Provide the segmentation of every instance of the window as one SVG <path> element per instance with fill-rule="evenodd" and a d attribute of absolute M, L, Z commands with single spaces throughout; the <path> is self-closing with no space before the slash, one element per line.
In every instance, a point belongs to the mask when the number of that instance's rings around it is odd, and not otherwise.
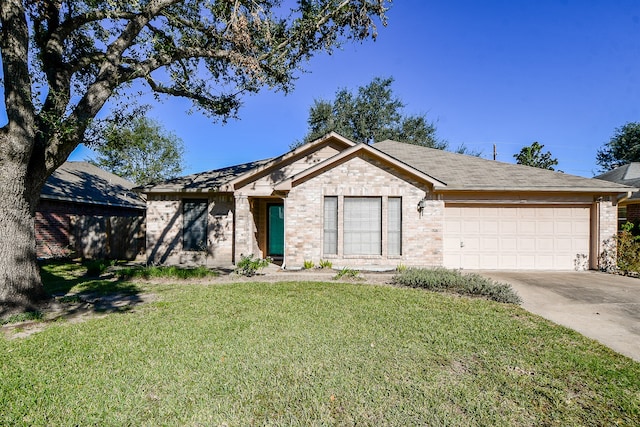
<path fill-rule="evenodd" d="M 338 228 L 337 230 L 338 222 L 338 198 L 334 196 L 324 198 L 324 238 L 323 253 L 333 255 L 337 254 Z"/>
<path fill-rule="evenodd" d="M 344 255 L 381 255 L 382 243 L 382 202 L 381 198 L 349 197 L 345 197 L 344 202 Z"/>
<path fill-rule="evenodd" d="M 201 251 L 207 248 L 207 200 L 203 199 L 185 199 L 183 202 L 183 250 L 188 251 Z"/>
<path fill-rule="evenodd" d="M 389 256 L 397 256 L 401 255 L 401 241 L 402 219 L 401 198 L 388 198 L 388 216 L 387 239 L 387 252 Z"/>

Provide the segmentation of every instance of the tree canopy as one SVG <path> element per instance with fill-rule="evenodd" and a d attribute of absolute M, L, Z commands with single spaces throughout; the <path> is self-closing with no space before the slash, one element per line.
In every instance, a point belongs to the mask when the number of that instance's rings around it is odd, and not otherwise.
<path fill-rule="evenodd" d="M 597 164 L 600 165 L 602 173 L 608 171 L 625 164 L 633 162 L 640 162 L 640 122 L 630 122 L 614 130 L 614 134 L 608 143 L 598 150 L 596 157 Z"/>
<path fill-rule="evenodd" d="M 105 129 L 101 143 L 96 144 L 94 148 L 98 155 L 95 159 L 88 160 L 93 164 L 140 185 L 176 177 L 183 171 L 183 165 L 184 143 L 175 134 L 165 131 L 157 121 L 142 116 L 133 118 L 131 122 L 124 126 L 120 126 L 112 123 Z"/>
<path fill-rule="evenodd" d="M 394 80 L 392 77 L 384 78 L 376 77 L 368 85 L 359 87 L 356 94 L 345 88 L 337 91 L 333 101 L 319 99 L 310 107 L 308 122 L 309 127 L 308 132 L 302 141 L 294 143 L 293 147 L 312 141 L 332 131 L 336 132 L 356 142 L 372 143 L 388 139 L 435 148 L 443 149 L 447 146 L 446 142 L 437 139 L 435 125 L 427 121 L 426 115 L 403 115 L 405 105 L 399 98 L 394 95 L 391 87 Z"/>
<path fill-rule="evenodd" d="M 552 154 L 548 151 L 545 153 L 541 152 L 544 146 L 538 142 L 534 142 L 529 146 L 523 147 L 519 153 L 514 155 L 517 164 L 525 165 L 553 171 L 558 162 L 557 158 L 552 158 Z"/>
<path fill-rule="evenodd" d="M 302 0 L 286 3 L 279 0 L 1 0 L 0 5 L 0 54 L 6 123 L 0 129 L 0 269 L 0 307 L 16 307 L 23 309 L 35 301 L 45 297 L 35 259 L 34 214 L 42 186 L 48 177 L 86 137 L 87 130 L 108 101 L 117 100 L 138 83 L 159 97 L 176 96 L 190 99 L 196 108 L 221 121 L 236 116 L 244 94 L 266 87 L 286 91 L 292 89 L 297 71 L 317 52 L 328 52 L 341 43 L 375 37 L 377 23 L 386 24 L 386 0 Z"/>

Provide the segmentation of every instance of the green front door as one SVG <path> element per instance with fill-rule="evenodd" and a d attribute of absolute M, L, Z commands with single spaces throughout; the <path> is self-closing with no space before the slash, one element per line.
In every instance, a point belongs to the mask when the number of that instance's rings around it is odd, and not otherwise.
<path fill-rule="evenodd" d="M 268 212 L 268 229 L 267 233 L 268 245 L 268 256 L 283 256 L 284 252 L 284 209 L 283 204 L 270 204 L 267 206 Z"/>

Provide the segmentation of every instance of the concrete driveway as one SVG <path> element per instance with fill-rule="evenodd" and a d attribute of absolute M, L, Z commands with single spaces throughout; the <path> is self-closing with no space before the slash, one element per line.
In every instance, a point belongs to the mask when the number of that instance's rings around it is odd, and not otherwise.
<path fill-rule="evenodd" d="M 523 308 L 557 323 L 575 330 L 586 336 L 596 340 L 618 352 L 640 362 L 640 279 L 589 271 L 585 272 L 521 272 L 483 271 L 478 273 L 497 281 L 509 283 L 519 294 L 523 300 Z"/>

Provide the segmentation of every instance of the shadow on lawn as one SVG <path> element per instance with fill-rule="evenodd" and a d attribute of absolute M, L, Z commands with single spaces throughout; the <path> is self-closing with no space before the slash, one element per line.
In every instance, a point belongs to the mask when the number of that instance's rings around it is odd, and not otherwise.
<path fill-rule="evenodd" d="M 78 264 L 49 262 L 42 265 L 41 272 L 42 281 L 46 292 L 54 298 L 45 310 L 49 311 L 49 316 L 45 316 L 46 320 L 56 319 L 62 317 L 70 317 L 90 312 L 103 313 L 127 311 L 149 299 L 142 293 L 142 289 L 135 284 L 125 280 L 119 279 L 112 273 L 108 273 L 97 276 L 92 276 L 87 273 L 87 269 Z"/>

